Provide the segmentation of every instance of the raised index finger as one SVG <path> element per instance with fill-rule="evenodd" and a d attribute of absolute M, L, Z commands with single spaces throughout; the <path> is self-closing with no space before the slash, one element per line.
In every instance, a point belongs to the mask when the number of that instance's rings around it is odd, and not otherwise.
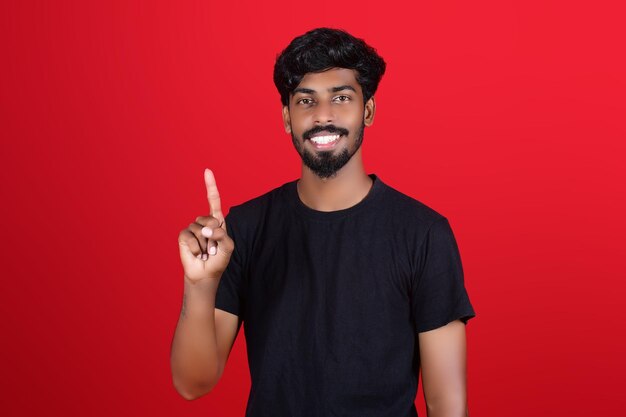
<path fill-rule="evenodd" d="M 222 222 L 224 219 L 221 209 L 221 203 L 219 194 L 216 183 L 215 178 L 212 171 L 207 168 L 204 173 L 205 184 L 206 184 L 208 202 L 210 207 L 210 215 L 216 218 Z"/>

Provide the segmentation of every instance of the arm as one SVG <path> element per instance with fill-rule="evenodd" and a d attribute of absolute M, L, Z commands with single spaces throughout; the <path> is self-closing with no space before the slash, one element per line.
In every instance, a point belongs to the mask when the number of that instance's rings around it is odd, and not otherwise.
<path fill-rule="evenodd" d="M 234 248 L 234 243 L 227 233 L 225 219 L 221 211 L 220 197 L 213 174 L 208 168 L 205 172 L 205 180 L 210 211 L 210 216 L 199 217 L 185 229 L 181 231 L 178 237 L 181 261 L 184 271 L 184 287 L 183 304 L 171 347 L 171 368 L 174 386 L 183 397 L 190 400 L 197 398 L 207 393 L 216 385 L 222 374 L 226 362 L 239 328 L 238 316 L 214 308 L 218 285 L 227 266 Z"/>
<path fill-rule="evenodd" d="M 236 315 L 214 308 L 217 285 L 219 281 L 192 283 L 185 279 L 182 311 L 175 332 L 171 349 L 171 368 L 174 386 L 181 396 L 189 400 L 195 399 L 211 391 L 221 377 L 228 357 L 239 329 L 239 321 Z"/>
<path fill-rule="evenodd" d="M 419 345 L 421 361 L 423 390 L 427 407 L 427 417 L 468 417 L 466 386 L 466 345 L 465 324 L 458 319 L 437 329 L 419 333 Z"/>

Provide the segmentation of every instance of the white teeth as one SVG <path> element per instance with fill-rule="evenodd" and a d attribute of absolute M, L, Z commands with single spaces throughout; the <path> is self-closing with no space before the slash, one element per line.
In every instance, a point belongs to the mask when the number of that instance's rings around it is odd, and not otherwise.
<path fill-rule="evenodd" d="M 312 141 L 318 144 L 326 144 L 334 141 L 338 139 L 339 139 L 340 135 L 332 135 L 330 136 L 319 136 L 311 138 L 311 142 Z"/>

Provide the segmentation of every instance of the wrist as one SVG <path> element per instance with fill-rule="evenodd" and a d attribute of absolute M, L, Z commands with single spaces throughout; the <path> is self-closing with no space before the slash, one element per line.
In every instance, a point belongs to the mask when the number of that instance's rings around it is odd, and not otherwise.
<path fill-rule="evenodd" d="M 207 314 L 212 314 L 214 310 L 217 288 L 220 280 L 211 280 L 207 279 L 199 280 L 191 280 L 185 276 L 184 281 L 183 301 L 181 313 L 182 317 L 190 316 L 203 317 Z"/>
<path fill-rule="evenodd" d="M 186 292 L 203 293 L 207 292 L 212 293 L 216 293 L 218 287 L 220 279 L 209 278 L 205 278 L 198 280 L 194 280 L 189 278 L 188 276 L 184 275 L 184 291 Z"/>

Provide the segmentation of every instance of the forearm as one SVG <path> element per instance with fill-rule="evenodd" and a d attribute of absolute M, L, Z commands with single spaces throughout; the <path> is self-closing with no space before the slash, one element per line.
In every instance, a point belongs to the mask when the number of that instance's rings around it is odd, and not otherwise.
<path fill-rule="evenodd" d="M 436 401 L 427 402 L 427 417 L 469 417 L 469 412 L 465 400 L 460 398 L 454 399 L 455 398 L 443 399 Z"/>
<path fill-rule="evenodd" d="M 219 280 L 202 281 L 194 284 L 185 279 L 183 301 L 180 317 L 174 335 L 171 351 L 171 367 L 174 385 L 178 392 L 187 399 L 194 399 L 210 391 L 217 382 L 221 373 L 219 366 L 215 321 L 215 297 Z"/>

